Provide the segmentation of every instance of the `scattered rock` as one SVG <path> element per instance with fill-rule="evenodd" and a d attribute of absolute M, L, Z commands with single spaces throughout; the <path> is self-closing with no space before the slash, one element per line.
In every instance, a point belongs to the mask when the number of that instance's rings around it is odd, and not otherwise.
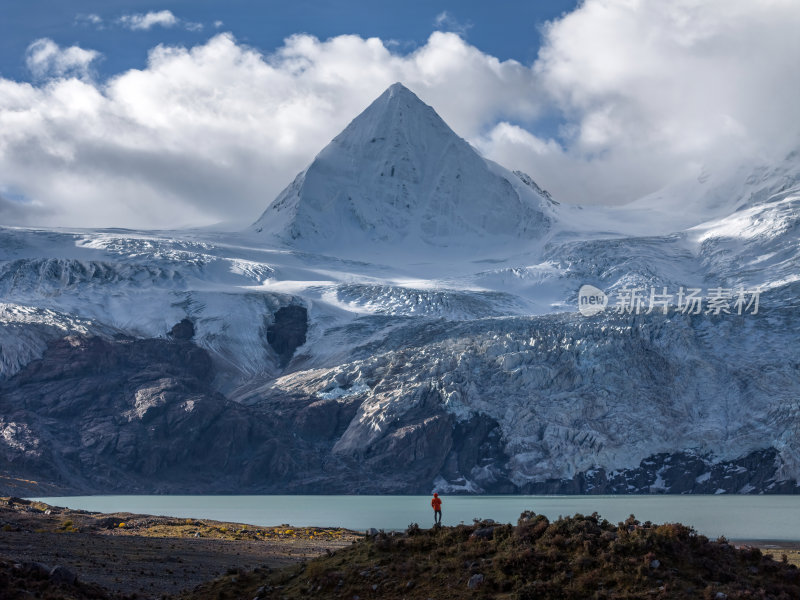
<path fill-rule="evenodd" d="M 76 583 L 77 579 L 77 575 L 65 567 L 57 565 L 50 570 L 49 575 L 52 581 L 59 584 L 65 584 L 72 585 Z"/>
<path fill-rule="evenodd" d="M 121 521 L 118 517 L 107 517 L 106 518 L 98 519 L 96 522 L 97 527 L 103 529 L 112 529 L 118 527 Z"/>
<path fill-rule="evenodd" d="M 489 540 L 493 539 L 493 534 L 496 527 L 486 527 L 477 530 L 470 534 L 469 539 L 482 539 Z"/>
<path fill-rule="evenodd" d="M 484 581 L 484 574 L 475 574 L 470 577 L 468 584 L 468 589 L 476 589 L 482 585 Z"/>

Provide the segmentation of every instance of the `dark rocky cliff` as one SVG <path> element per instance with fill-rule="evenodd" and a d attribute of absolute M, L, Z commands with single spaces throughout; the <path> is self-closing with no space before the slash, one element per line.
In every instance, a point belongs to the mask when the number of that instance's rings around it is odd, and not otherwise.
<path fill-rule="evenodd" d="M 361 402 L 354 397 L 325 400 L 297 397 L 274 398 L 260 406 L 244 406 L 210 390 L 215 371 L 207 353 L 188 340 L 188 327 L 180 334 L 167 339 L 115 339 L 71 336 L 52 342 L 43 356 L 0 385 L 0 428 L 5 443 L 0 446 L 0 493 L 41 494 L 116 493 L 428 493 L 441 473 L 451 482 L 465 481 L 477 469 L 494 469 L 495 481 L 487 491 L 495 493 L 704 493 L 748 491 L 793 492 L 791 482 L 775 483 L 775 453 L 771 449 L 729 464 L 711 464 L 702 457 L 683 454 L 655 456 L 643 462 L 639 469 L 609 473 L 600 470 L 520 488 L 506 477 L 502 467 L 507 460 L 498 423 L 481 414 L 459 424 L 445 411 L 437 394 L 429 394 L 419 408 L 402 416 L 379 441 L 354 454 L 331 452 L 357 414 Z"/>

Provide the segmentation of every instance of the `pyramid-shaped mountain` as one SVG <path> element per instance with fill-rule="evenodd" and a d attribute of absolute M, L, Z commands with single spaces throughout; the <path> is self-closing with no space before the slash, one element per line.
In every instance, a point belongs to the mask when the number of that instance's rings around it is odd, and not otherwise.
<path fill-rule="evenodd" d="M 389 248 L 468 248 L 522 246 L 542 238 L 552 222 L 551 201 L 527 176 L 520 177 L 481 156 L 464 140 L 456 135 L 434 110 L 400 83 L 395 83 L 349 124 L 270 205 L 253 227 L 257 231 L 304 250 L 350 254 L 362 248 L 379 245 Z"/>

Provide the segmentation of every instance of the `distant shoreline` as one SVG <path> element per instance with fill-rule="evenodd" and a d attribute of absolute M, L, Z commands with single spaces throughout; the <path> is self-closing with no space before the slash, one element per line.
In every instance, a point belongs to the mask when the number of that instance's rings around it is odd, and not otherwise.
<path fill-rule="evenodd" d="M 712 539 L 722 536 L 745 543 L 755 541 L 800 543 L 800 496 L 754 496 L 738 495 L 558 496 L 477 495 L 464 496 L 443 494 L 443 525 L 471 524 L 474 519 L 490 518 L 498 522 L 515 523 L 521 513 L 530 510 L 554 520 L 562 515 L 597 513 L 612 523 L 623 521 L 633 514 L 641 520 L 662 523 L 681 522 Z M 412 522 L 424 527 L 434 525 L 428 495 L 276 495 L 119 495 L 40 498 L 45 502 L 104 513 L 127 512 L 187 518 L 198 518 L 266 526 L 288 523 L 320 527 L 340 527 L 358 532 L 371 528 L 403 532 Z"/>

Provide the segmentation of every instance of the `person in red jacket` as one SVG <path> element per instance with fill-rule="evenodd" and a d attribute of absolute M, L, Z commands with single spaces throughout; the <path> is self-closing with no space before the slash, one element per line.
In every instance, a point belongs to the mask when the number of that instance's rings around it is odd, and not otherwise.
<path fill-rule="evenodd" d="M 431 501 L 431 505 L 434 511 L 434 518 L 435 524 L 441 525 L 442 511 L 441 513 L 442 500 L 439 498 L 438 493 L 434 493 Z"/>

